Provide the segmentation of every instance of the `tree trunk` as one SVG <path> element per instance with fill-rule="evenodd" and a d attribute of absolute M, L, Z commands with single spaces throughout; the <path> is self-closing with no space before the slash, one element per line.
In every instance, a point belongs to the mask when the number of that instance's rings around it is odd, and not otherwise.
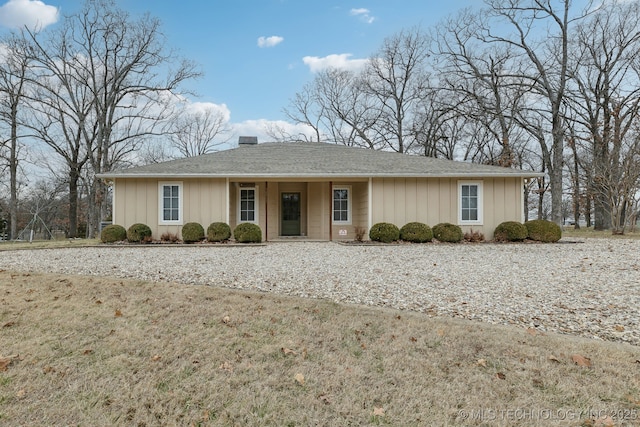
<path fill-rule="evenodd" d="M 78 184 L 80 177 L 80 172 L 76 167 L 71 167 L 69 174 L 69 231 L 68 238 L 76 238 L 78 233 Z"/>

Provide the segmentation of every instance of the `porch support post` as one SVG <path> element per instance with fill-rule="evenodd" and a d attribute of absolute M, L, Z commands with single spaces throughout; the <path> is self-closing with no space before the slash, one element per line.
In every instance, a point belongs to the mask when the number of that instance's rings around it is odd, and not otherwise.
<path fill-rule="evenodd" d="M 230 225 L 230 184 L 228 176 L 225 181 L 226 183 L 225 187 L 226 207 L 226 213 L 225 211 L 226 218 L 225 220 L 226 224 Z"/>
<path fill-rule="evenodd" d="M 265 241 L 268 241 L 268 191 L 268 182 L 265 182 Z"/>
<path fill-rule="evenodd" d="M 373 224 L 372 225 L 373 208 L 372 204 L 373 200 L 373 194 L 372 196 L 373 188 L 372 177 L 369 177 L 368 184 L 368 220 L 367 233 L 371 228 Z"/>
<path fill-rule="evenodd" d="M 329 183 L 329 190 L 330 188 L 329 197 L 329 240 L 331 241 L 333 240 L 332 235 L 332 221 L 333 209 L 332 205 L 333 203 L 333 183 L 331 180 Z"/>

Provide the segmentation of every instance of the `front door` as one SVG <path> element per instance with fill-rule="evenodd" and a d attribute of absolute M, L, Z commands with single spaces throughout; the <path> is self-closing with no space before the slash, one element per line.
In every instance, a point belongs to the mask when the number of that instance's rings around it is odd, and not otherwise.
<path fill-rule="evenodd" d="M 281 236 L 300 236 L 300 211 L 300 193 L 295 193 L 282 193 L 281 204 Z"/>

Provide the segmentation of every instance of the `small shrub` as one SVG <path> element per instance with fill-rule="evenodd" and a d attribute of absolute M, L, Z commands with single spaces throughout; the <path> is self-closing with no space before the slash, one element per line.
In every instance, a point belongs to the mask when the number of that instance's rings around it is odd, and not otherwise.
<path fill-rule="evenodd" d="M 539 219 L 525 222 L 525 225 L 528 231 L 528 238 L 532 240 L 549 243 L 558 241 L 562 236 L 562 232 L 560 226 L 551 221 Z"/>
<path fill-rule="evenodd" d="M 132 225 L 128 228 L 126 236 L 128 241 L 132 243 L 138 243 L 150 241 L 152 233 L 151 229 L 145 224 L 137 223 Z"/>
<path fill-rule="evenodd" d="M 111 243 L 125 240 L 127 237 L 127 232 L 125 228 L 119 225 L 113 224 L 114 225 L 109 225 L 103 228 L 101 232 L 101 241 L 104 243 Z"/>
<path fill-rule="evenodd" d="M 400 230 L 400 240 L 416 243 L 420 243 L 431 242 L 433 238 L 433 232 L 429 226 L 423 223 L 417 222 L 411 222 L 404 225 Z"/>
<path fill-rule="evenodd" d="M 223 242 L 229 240 L 231 236 L 231 229 L 229 225 L 223 222 L 213 222 L 207 229 L 207 240 L 210 242 Z"/>
<path fill-rule="evenodd" d="M 357 226 L 355 228 L 355 240 L 359 242 L 362 242 L 366 233 L 366 228 Z"/>
<path fill-rule="evenodd" d="M 496 228 L 494 232 L 494 240 L 499 241 L 520 241 L 525 240 L 528 236 L 528 232 L 527 227 L 523 224 L 519 222 L 515 221 L 507 221 L 499 224 Z"/>
<path fill-rule="evenodd" d="M 390 223 L 380 222 L 382 223 L 377 223 L 372 226 L 369 232 L 369 236 L 371 240 L 385 243 L 389 243 L 398 240 L 400 236 L 400 231 L 396 225 Z"/>
<path fill-rule="evenodd" d="M 260 243 L 262 240 L 262 235 L 260 227 L 258 225 L 251 223 L 240 223 L 234 228 L 233 235 L 235 240 L 240 243 Z"/>
<path fill-rule="evenodd" d="M 463 233 L 461 228 L 457 225 L 449 223 L 441 223 L 433 226 L 433 235 L 437 240 L 442 242 L 457 243 L 463 240 Z"/>
<path fill-rule="evenodd" d="M 174 243 L 178 241 L 179 241 L 178 235 L 174 233 L 169 232 L 165 232 L 161 235 L 160 239 L 161 241 L 166 242 Z"/>
<path fill-rule="evenodd" d="M 189 222 L 184 224 L 181 231 L 182 235 L 182 240 L 186 243 L 190 243 L 199 242 L 203 240 L 205 236 L 204 229 L 200 223 L 194 222 Z"/>
<path fill-rule="evenodd" d="M 470 231 L 465 233 L 463 237 L 465 241 L 474 243 L 481 242 L 485 240 L 484 234 L 478 231 L 474 231 L 473 229 L 470 229 Z"/>

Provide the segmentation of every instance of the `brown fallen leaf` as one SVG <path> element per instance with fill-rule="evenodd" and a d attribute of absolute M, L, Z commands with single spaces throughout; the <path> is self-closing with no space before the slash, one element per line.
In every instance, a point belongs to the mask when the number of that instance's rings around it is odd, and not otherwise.
<path fill-rule="evenodd" d="M 115 317 L 122 317 L 122 313 L 120 309 L 116 309 L 115 312 Z"/>
<path fill-rule="evenodd" d="M 159 355 L 155 355 L 152 357 L 152 361 L 157 361 L 161 360 L 161 356 Z"/>
<path fill-rule="evenodd" d="M 283 348 L 285 347 L 281 348 L 282 353 L 286 356 L 291 355 L 297 355 L 297 354 L 294 350 L 287 348 Z"/>
<path fill-rule="evenodd" d="M 497 372 L 496 374 L 496 378 L 501 379 L 499 380 L 504 380 L 506 379 L 506 375 L 505 374 L 501 372 Z"/>
<path fill-rule="evenodd" d="M 304 375 L 300 373 L 298 373 L 294 376 L 294 380 L 300 385 L 304 385 L 305 381 Z"/>
<path fill-rule="evenodd" d="M 7 328 L 11 327 L 15 325 L 15 322 L 13 321 L 12 321 L 5 323 L 3 326 L 3 328 Z"/>
<path fill-rule="evenodd" d="M 577 365 L 583 367 L 591 367 L 591 363 L 590 359 L 578 354 L 575 354 L 571 356 L 571 360 Z"/>
<path fill-rule="evenodd" d="M 12 359 L 10 358 L 0 358 L 0 372 L 7 371 L 8 367 L 11 363 Z"/>
<path fill-rule="evenodd" d="M 556 357 L 554 355 L 550 355 L 548 358 L 548 360 L 558 363 L 562 362 Z"/>
<path fill-rule="evenodd" d="M 94 352 L 93 351 L 92 349 L 85 349 L 83 352 L 84 355 L 88 355 Z"/>
<path fill-rule="evenodd" d="M 625 330 L 624 326 L 620 325 L 616 325 L 615 328 L 616 331 L 619 332 L 624 332 Z"/>
<path fill-rule="evenodd" d="M 374 407 L 373 412 L 373 416 L 384 416 L 385 414 L 385 412 L 383 408 L 381 407 Z"/>
<path fill-rule="evenodd" d="M 591 427 L 615 427 L 615 422 L 610 416 L 606 415 L 601 417 L 595 418 L 590 419 L 587 424 L 586 422 L 585 424 Z"/>

